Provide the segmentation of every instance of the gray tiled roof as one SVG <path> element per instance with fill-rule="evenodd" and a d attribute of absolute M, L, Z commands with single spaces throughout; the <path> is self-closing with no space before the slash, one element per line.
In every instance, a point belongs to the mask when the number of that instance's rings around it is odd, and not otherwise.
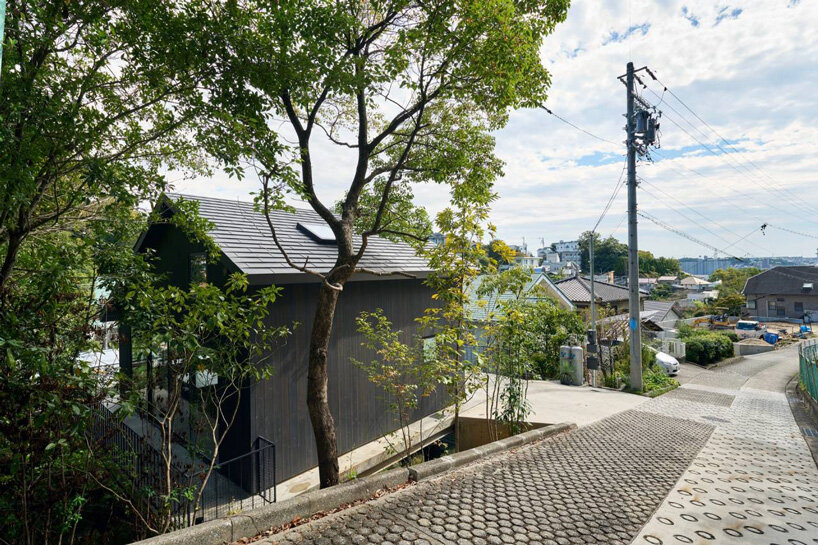
<path fill-rule="evenodd" d="M 590 284 L 589 279 L 577 277 L 565 279 L 556 282 L 557 287 L 573 302 L 578 303 L 590 303 Z M 594 281 L 594 292 L 596 300 L 604 303 L 608 302 L 628 300 L 629 293 L 627 288 L 605 282 Z"/>
<path fill-rule="evenodd" d="M 818 267 L 812 266 L 778 266 L 763 272 L 748 279 L 744 288 L 744 295 L 781 295 L 818 294 Z M 813 287 L 810 291 L 803 288 L 805 283 L 812 283 Z"/>
<path fill-rule="evenodd" d="M 172 200 L 184 199 L 199 201 L 199 215 L 215 225 L 210 234 L 227 258 L 248 276 L 269 276 L 303 274 L 289 266 L 275 244 L 264 214 L 255 211 L 253 203 L 192 195 L 166 194 Z M 309 268 L 322 272 L 329 271 L 336 261 L 337 253 L 335 244 L 318 242 L 297 228 L 297 223 L 326 225 L 322 218 L 312 209 L 299 209 L 294 213 L 277 210 L 271 211 L 270 215 L 279 240 L 292 261 L 300 265 L 306 263 Z M 359 265 L 379 273 L 405 273 L 423 276 L 429 271 L 426 261 L 417 255 L 414 249 L 407 244 L 394 242 L 374 236 L 369 238 L 367 249 Z M 355 237 L 356 245 L 360 243 L 360 237 Z"/>

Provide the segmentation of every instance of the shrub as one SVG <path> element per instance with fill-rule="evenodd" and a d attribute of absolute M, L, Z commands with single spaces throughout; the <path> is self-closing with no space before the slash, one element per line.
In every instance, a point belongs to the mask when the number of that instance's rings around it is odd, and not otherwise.
<path fill-rule="evenodd" d="M 700 364 L 705 364 L 712 363 L 733 355 L 733 346 L 730 337 L 724 334 L 712 332 L 698 332 L 693 336 L 685 338 L 686 348 L 686 353 L 685 357 L 689 361 Z"/>
<path fill-rule="evenodd" d="M 653 367 L 646 370 L 643 374 L 643 391 L 648 392 L 656 390 L 662 390 L 679 386 L 679 382 L 667 375 L 660 367 Z"/>

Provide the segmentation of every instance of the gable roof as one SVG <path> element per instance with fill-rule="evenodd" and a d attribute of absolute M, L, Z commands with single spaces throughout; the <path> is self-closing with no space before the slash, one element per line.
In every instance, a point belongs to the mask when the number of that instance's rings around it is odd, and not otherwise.
<path fill-rule="evenodd" d="M 645 300 L 643 304 L 645 313 L 652 313 L 652 317 L 654 320 L 659 322 L 667 320 L 667 316 L 672 312 L 678 317 L 680 316 L 676 311 L 675 307 L 676 301 L 659 301 Z"/>
<path fill-rule="evenodd" d="M 679 282 L 683 285 L 707 285 L 711 284 L 711 282 L 691 275 L 684 278 Z"/>
<path fill-rule="evenodd" d="M 555 283 L 558 288 L 574 303 L 586 303 L 590 304 L 590 280 L 579 276 L 561 280 Z M 594 281 L 594 294 L 597 301 L 604 303 L 618 301 L 628 300 L 629 296 L 629 292 L 628 288 L 605 282 Z M 640 291 L 640 297 L 644 296 Z"/>
<path fill-rule="evenodd" d="M 264 214 L 255 211 L 253 203 L 193 195 L 165 194 L 170 203 L 181 199 L 197 201 L 199 205 L 199 215 L 212 223 L 214 228 L 209 233 L 225 256 L 241 271 L 258 282 L 292 277 L 304 279 L 305 274 L 289 266 L 274 242 Z M 309 268 L 326 273 L 334 266 L 337 255 L 336 244 L 321 241 L 319 237 L 311 237 L 297 224 L 327 225 L 314 210 L 298 209 L 294 213 L 278 210 L 271 211 L 270 216 L 280 242 L 292 261 L 298 264 L 306 263 Z M 381 274 L 404 273 L 424 278 L 430 272 L 427 262 L 416 254 L 415 250 L 407 244 L 371 236 L 360 266 Z M 355 236 L 354 241 L 357 248 L 362 238 Z M 372 275 L 356 274 L 357 278 Z"/>
<path fill-rule="evenodd" d="M 751 277 L 747 280 L 743 291 L 744 295 L 794 295 L 811 294 L 818 295 L 818 267 L 812 266 L 778 266 Z M 805 288 L 805 284 L 813 284 L 811 289 Z"/>
<path fill-rule="evenodd" d="M 465 318 L 475 321 L 487 321 L 490 314 L 495 313 L 500 302 L 509 301 L 513 298 L 513 294 L 509 292 L 500 294 L 496 292 L 482 297 L 478 296 L 478 292 L 486 276 L 481 275 L 474 278 L 466 289 L 467 302 L 464 309 Z M 559 299 L 563 306 L 573 311 L 574 305 L 566 295 L 543 273 L 532 273 L 523 288 L 523 293 L 527 294 L 538 285 L 545 284 L 548 295 Z M 535 301 L 542 297 L 524 297 L 525 299 Z"/>

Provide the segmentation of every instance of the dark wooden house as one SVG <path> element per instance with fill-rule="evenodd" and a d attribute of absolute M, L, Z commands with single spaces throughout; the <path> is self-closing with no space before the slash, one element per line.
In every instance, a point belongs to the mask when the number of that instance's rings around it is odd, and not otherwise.
<path fill-rule="evenodd" d="M 222 252 L 217 263 L 205 263 L 204 248 L 192 242 L 175 226 L 158 222 L 151 226 L 138 242 L 136 251 L 154 250 L 158 269 L 175 285 L 184 286 L 203 277 L 217 284 L 236 271 L 247 274 L 251 286 L 279 285 L 284 291 L 271 310 L 271 325 L 301 323 L 274 356 L 274 376 L 268 380 L 248 385 L 241 398 L 239 416 L 222 448 L 221 457 L 225 460 L 247 452 L 260 436 L 276 443 L 278 482 L 309 469 L 317 464 L 313 434 L 306 404 L 307 362 L 310 330 L 319 286 L 316 278 L 290 268 L 275 245 L 264 216 L 256 211 L 251 203 L 205 197 L 168 195 L 162 197 L 157 205 L 159 214 L 174 214 L 174 202 L 181 198 L 198 201 L 200 215 L 213 223 L 211 235 Z M 422 282 L 428 273 L 427 263 L 409 246 L 372 236 L 360 266 L 388 276 L 355 274 L 339 298 L 330 345 L 329 402 L 336 423 L 339 453 L 347 452 L 397 429 L 397 423 L 387 409 L 381 393 L 351 361 L 351 357 L 361 360 L 373 357 L 361 346 L 362 338 L 356 330 L 354 319 L 360 312 L 380 309 L 407 337 L 415 331 L 415 320 L 433 303 L 431 290 Z M 298 210 L 294 213 L 274 210 L 271 214 L 280 241 L 295 262 L 307 262 L 312 269 L 327 270 L 335 263 L 336 249 L 321 218 L 313 210 Z M 442 394 L 424 399 L 417 413 L 418 418 L 442 409 L 446 401 Z M 129 356 L 122 354 L 123 368 Z M 121 350 L 129 351 L 124 342 Z"/>

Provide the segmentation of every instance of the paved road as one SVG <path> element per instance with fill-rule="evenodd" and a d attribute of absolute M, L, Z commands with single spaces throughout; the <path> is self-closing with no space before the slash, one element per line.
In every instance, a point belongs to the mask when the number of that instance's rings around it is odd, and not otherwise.
<path fill-rule="evenodd" d="M 690 371 L 682 388 L 568 434 L 489 459 L 341 513 L 269 538 L 269 543 L 342 544 L 391 544 L 612 543 L 616 544 L 737 543 L 818 543 L 818 472 L 791 414 L 783 392 L 786 382 L 797 369 L 794 350 L 787 350 L 753 357 L 735 365 L 711 371 Z"/>

